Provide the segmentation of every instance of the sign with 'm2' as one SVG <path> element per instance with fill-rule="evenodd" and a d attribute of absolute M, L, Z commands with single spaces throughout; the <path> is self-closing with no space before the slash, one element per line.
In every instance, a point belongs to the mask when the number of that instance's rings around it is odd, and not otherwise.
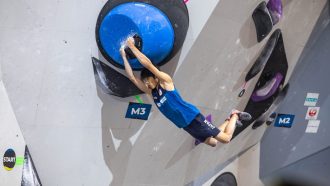
<path fill-rule="evenodd" d="M 276 118 L 274 126 L 277 127 L 284 127 L 291 128 L 293 123 L 293 121 L 295 116 L 290 114 L 278 114 L 277 118 Z"/>
<path fill-rule="evenodd" d="M 153 105 L 148 104 L 136 103 L 130 102 L 127 110 L 125 118 L 137 119 L 146 120 L 148 119 L 151 109 L 151 106 Z"/>

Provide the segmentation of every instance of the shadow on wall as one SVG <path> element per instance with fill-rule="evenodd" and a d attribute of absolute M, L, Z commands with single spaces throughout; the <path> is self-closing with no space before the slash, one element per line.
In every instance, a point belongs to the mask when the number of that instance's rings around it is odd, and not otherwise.
<path fill-rule="evenodd" d="M 139 131 L 142 126 L 143 121 L 137 121 L 136 127 L 130 128 L 131 121 L 127 120 L 121 115 L 118 116 L 118 110 L 115 114 L 113 111 L 116 111 L 118 103 L 122 105 L 123 99 L 114 100 L 117 98 L 104 94 L 98 87 L 97 92 L 99 97 L 103 103 L 101 114 L 102 114 L 102 140 L 103 154 L 105 162 L 112 174 L 112 179 L 109 185 L 122 185 L 125 178 L 126 173 L 127 165 L 129 161 L 130 152 L 133 146 L 133 145 L 130 139 L 133 136 Z"/>
<path fill-rule="evenodd" d="M 104 93 L 101 87 L 97 87 L 98 96 L 101 100 L 103 104 L 101 114 L 102 112 L 102 140 L 103 154 L 105 162 L 111 172 L 113 176 L 112 180 L 110 185 L 122 185 L 125 178 L 127 167 L 129 160 L 130 156 L 130 152 L 133 147 L 133 145 L 130 139 L 133 136 L 145 125 L 142 124 L 146 121 L 140 120 L 129 120 L 124 118 L 125 116 L 120 114 L 120 116 L 116 110 L 117 105 L 122 105 L 124 102 L 128 104 L 130 98 L 121 98 L 111 95 Z M 134 128 L 129 126 L 134 122 Z M 190 139 L 190 143 L 193 144 Z"/>
<path fill-rule="evenodd" d="M 176 152 L 173 155 L 167 163 L 165 167 L 167 169 L 171 167 L 177 163 L 179 161 L 185 156 L 193 152 L 194 150 L 194 153 L 200 155 L 202 151 L 198 150 L 196 150 L 197 147 L 201 148 L 201 145 L 197 146 L 194 145 L 194 143 L 195 139 L 190 136 L 188 136 L 180 146 Z M 193 158 L 191 157 L 190 157 L 191 159 Z"/>
<path fill-rule="evenodd" d="M 256 29 L 253 22 L 252 17 L 249 17 L 245 22 L 242 27 L 239 33 L 239 35 L 240 41 L 243 47 L 248 49 L 252 47 L 258 43 L 257 40 L 256 33 Z"/>
<path fill-rule="evenodd" d="M 108 61 L 99 53 L 99 60 L 95 59 L 92 59 L 94 64 L 94 74 L 95 72 L 95 63 L 96 61 L 105 68 L 99 68 L 104 76 L 100 76 L 96 71 L 95 77 L 97 88 L 98 97 L 103 101 L 102 114 L 102 142 L 104 159 L 113 176 L 112 181 L 110 185 L 123 185 L 129 160 L 130 152 L 133 146 L 130 138 L 136 134 L 141 128 L 145 121 L 137 120 L 126 120 L 123 115 L 118 116 L 118 112 L 116 109 L 116 105 L 129 102 L 129 96 L 137 95 L 141 93 L 134 84 L 133 85 L 127 77 L 126 79 L 125 71 L 121 69 L 115 68 L 110 64 L 105 64 L 101 61 Z M 178 64 L 181 53 L 180 49 L 175 56 L 167 63 L 162 66 L 162 71 L 163 71 L 173 76 Z M 130 125 L 133 121 L 135 126 L 131 128 Z M 135 76 L 139 77 L 139 72 L 137 72 Z"/>
<path fill-rule="evenodd" d="M 233 87 L 231 91 L 233 92 L 237 92 L 238 89 L 242 88 L 242 85 L 244 85 L 245 81 L 245 78 L 252 67 L 260 55 L 261 52 L 257 53 L 251 60 L 251 61 L 242 72 L 242 73 Z M 252 82 L 246 82 L 248 84 L 244 87 L 248 87 L 248 85 Z M 237 107 L 239 108 L 244 107 L 244 105 L 240 106 Z"/>

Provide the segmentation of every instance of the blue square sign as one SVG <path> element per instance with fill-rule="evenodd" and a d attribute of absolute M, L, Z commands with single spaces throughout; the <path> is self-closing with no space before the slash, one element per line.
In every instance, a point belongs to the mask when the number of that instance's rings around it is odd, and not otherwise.
<path fill-rule="evenodd" d="M 151 110 L 151 104 L 147 104 L 137 103 L 130 102 L 127 110 L 125 118 L 137 119 L 146 120 L 147 120 Z"/>
<path fill-rule="evenodd" d="M 295 115 L 287 114 L 278 114 L 276 119 L 275 122 L 274 126 L 277 127 L 282 127 L 291 128 L 292 126 Z"/>

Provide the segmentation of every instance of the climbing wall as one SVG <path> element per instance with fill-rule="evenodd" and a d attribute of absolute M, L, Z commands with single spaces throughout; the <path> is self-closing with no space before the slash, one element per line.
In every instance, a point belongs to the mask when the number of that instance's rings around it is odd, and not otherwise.
<path fill-rule="evenodd" d="M 67 1 L 63 0 L 36 0 L 32 1 L 14 0 L 0 2 L 0 57 L 3 79 L 13 110 L 37 168 L 41 182 L 45 185 L 177 185 L 192 184 L 195 180 L 207 181 L 210 171 L 214 171 L 228 160 L 259 141 L 265 129 L 261 127 L 256 130 L 248 128 L 243 131 L 229 144 L 213 148 L 202 145 L 194 147 L 194 140 L 182 130 L 179 130 L 160 114 L 150 99 L 143 95 L 138 100 L 134 97 L 120 98 L 106 94 L 96 86 L 91 57 L 96 57 L 103 61 L 104 59 L 98 50 L 95 39 L 95 29 L 97 17 L 106 1 L 78 0 Z M 256 39 L 256 33 L 251 16 L 253 11 L 260 1 L 256 0 L 243 1 L 223 0 L 219 1 L 209 0 L 189 0 L 187 4 L 190 20 L 189 27 L 183 49 L 161 69 L 173 75 L 176 86 L 186 100 L 196 105 L 206 115 L 211 114 L 213 123 L 217 125 L 225 119 L 232 108 L 243 109 L 248 101 L 258 77 L 252 80 L 243 97 L 237 98 L 245 76 L 267 41 L 269 36 L 259 43 Z M 283 1 L 284 15 L 274 28 L 281 28 L 288 62 L 288 75 L 290 75 L 301 53 L 326 0 L 318 1 Z M 129 102 L 141 102 L 153 104 L 148 121 L 125 118 Z M 116 69 L 119 73 L 123 73 L 121 69 Z"/>

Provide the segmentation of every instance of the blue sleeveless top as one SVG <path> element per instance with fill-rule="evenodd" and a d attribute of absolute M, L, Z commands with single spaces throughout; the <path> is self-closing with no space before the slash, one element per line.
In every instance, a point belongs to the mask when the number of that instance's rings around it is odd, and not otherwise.
<path fill-rule="evenodd" d="M 154 101 L 158 108 L 161 112 L 167 118 L 174 123 L 177 127 L 182 128 L 188 126 L 192 121 L 200 112 L 195 106 L 183 100 L 176 89 L 172 91 L 168 91 L 164 89 L 159 85 L 158 84 L 156 88 L 152 90 L 152 94 Z"/>

